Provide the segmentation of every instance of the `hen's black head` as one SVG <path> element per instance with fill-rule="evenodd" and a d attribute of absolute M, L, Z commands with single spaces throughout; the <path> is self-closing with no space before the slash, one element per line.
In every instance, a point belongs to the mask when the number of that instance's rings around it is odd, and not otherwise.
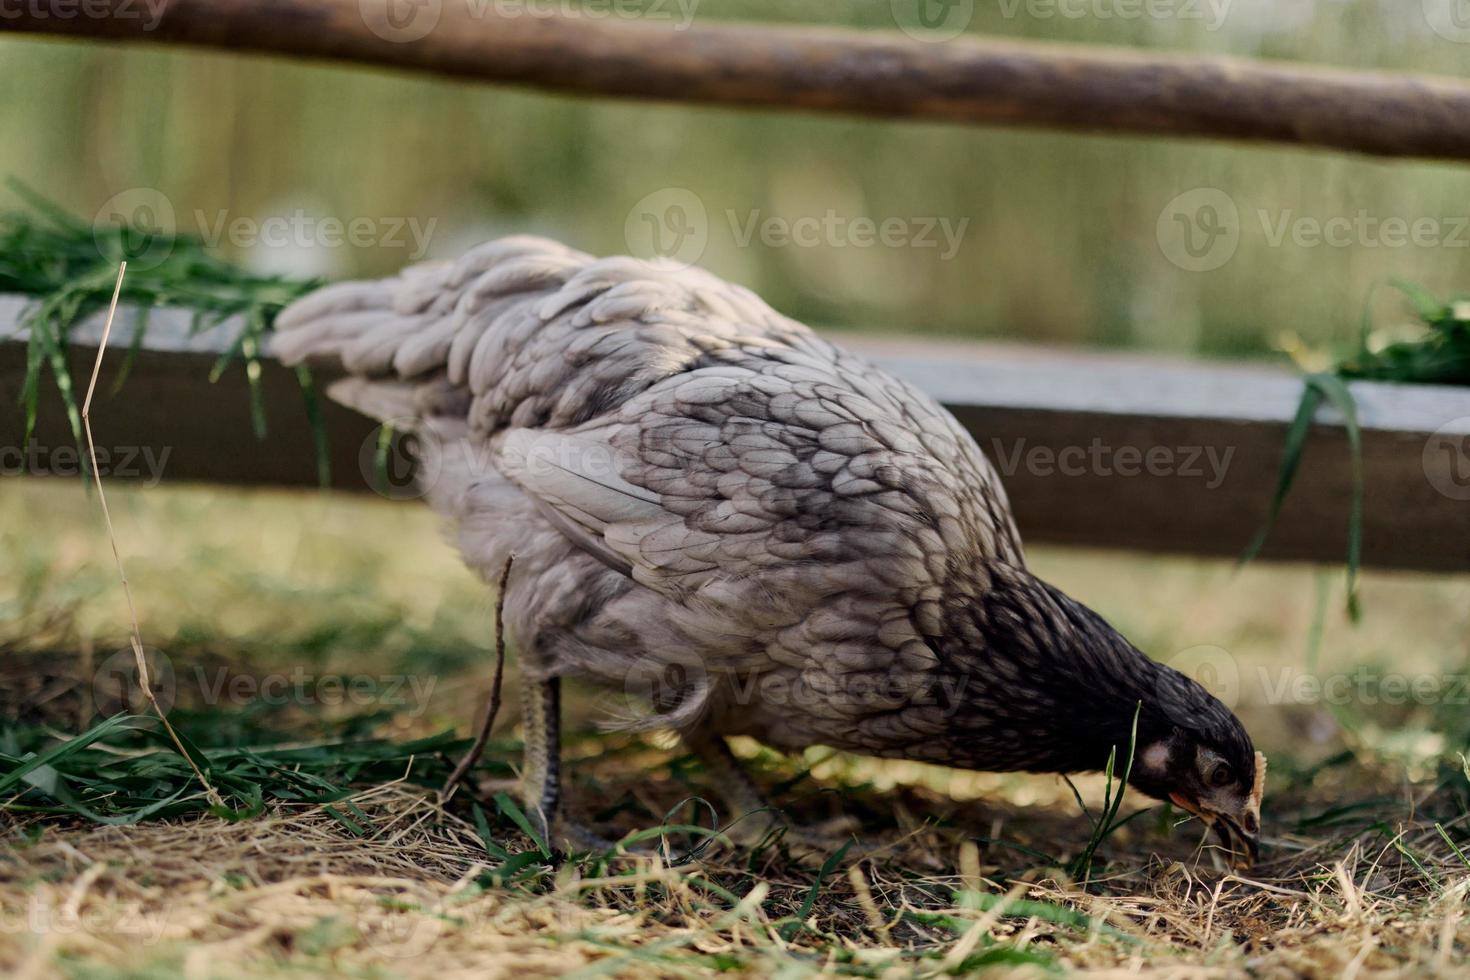
<path fill-rule="evenodd" d="M 1142 718 L 1129 782 L 1139 790 L 1158 799 L 1170 801 L 1212 825 L 1226 847 L 1234 853 L 1240 863 L 1247 866 L 1258 857 L 1260 790 L 1264 776 L 1265 758 L 1256 751 L 1239 721 L 1217 700 L 1204 693 L 1227 717 L 1221 721 L 1212 711 L 1197 719 L 1176 714 L 1168 703 L 1162 704 L 1164 718 L 1153 717 L 1145 731 Z M 1166 685 L 1176 679 L 1199 688 L 1193 681 L 1162 666 L 1174 676 L 1164 675 Z M 1196 703 L 1195 692 L 1190 692 L 1174 704 Z"/>
<path fill-rule="evenodd" d="M 992 566 L 985 589 L 967 604 L 968 663 L 985 681 L 972 687 L 975 716 L 964 723 L 975 767 L 1057 772 L 1103 770 L 1115 752 L 1115 772 L 1124 771 L 1130 745 L 1135 748 L 1128 782 L 1143 793 L 1178 805 L 1211 824 L 1234 853 L 1246 863 L 1255 859 L 1258 848 L 1260 788 L 1265 763 L 1234 713 L 1196 681 L 1145 656 L 1095 613 L 1021 569 Z M 993 684 L 998 677 L 1007 682 L 999 691 Z"/>

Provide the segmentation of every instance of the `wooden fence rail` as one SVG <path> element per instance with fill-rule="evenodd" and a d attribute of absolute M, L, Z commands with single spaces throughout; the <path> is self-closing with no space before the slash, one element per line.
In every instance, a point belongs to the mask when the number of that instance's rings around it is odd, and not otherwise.
<path fill-rule="evenodd" d="M 0 19 L 0 30 L 126 41 L 147 41 L 335 60 L 586 94 L 1073 130 L 1276 142 L 1384 155 L 1470 160 L 1470 83 L 1447 79 L 1107 49 L 964 38 L 937 44 L 923 34 L 697 23 L 680 30 L 668 23 L 509 15 L 504 5 L 466 0 L 422 0 L 392 17 L 392 0 L 171 0 L 152 21 L 137 0 L 89 0 L 75 17 L 55 17 L 51 8 L 20 4 Z M 1028 541 L 1212 555 L 1238 555 L 1265 516 L 1301 382 L 1282 370 L 1254 366 L 1186 364 L 1139 357 L 1044 353 L 1019 348 L 853 337 L 845 342 L 930 391 L 956 414 L 1000 468 Z M 211 388 L 206 375 L 239 325 L 191 335 L 187 314 L 164 312 L 153 316 L 126 389 L 94 406 L 95 430 L 111 475 L 305 487 L 317 482 L 315 449 L 295 374 L 267 357 L 258 380 L 271 425 L 267 440 L 254 439 L 245 374 L 234 369 Z M 1363 424 L 1364 560 L 1369 565 L 1436 571 L 1470 571 L 1470 390 L 1357 382 L 1352 386 Z M 1339 562 L 1345 554 L 1352 471 L 1342 419 L 1321 410 L 1298 479 L 1265 557 Z M 48 383 L 35 439 L 23 449 L 23 413 L 0 410 L 0 472 L 76 472 L 78 462 L 58 393 Z M 366 489 L 377 441 L 371 422 L 329 403 L 323 409 L 334 486 Z M 26 369 L 25 337 L 16 324 L 25 300 L 0 296 L 0 395 L 13 405 Z M 101 331 L 95 319 L 74 331 L 73 370 L 82 377 Z M 123 315 L 101 386 L 107 392 L 134 332 L 132 316 Z"/>
<path fill-rule="evenodd" d="M 49 4 L 17 3 L 0 18 L 0 31 L 130 42 L 165 43 L 348 62 L 590 95 L 1127 134 L 1274 142 L 1392 156 L 1470 160 L 1470 84 L 1457 79 L 1110 48 L 963 37 L 938 43 L 922 31 L 869 31 L 685 21 L 675 17 L 627 19 L 532 14 L 535 5 L 484 0 L 171 0 L 159 9 L 138 0 L 86 0 L 72 16 L 59 17 Z"/>
<path fill-rule="evenodd" d="M 1300 382 L 1289 371 L 1257 366 L 1182 363 L 1132 355 L 1083 355 L 1010 347 L 847 335 L 841 341 L 928 390 L 958 415 L 1001 471 L 1027 541 L 1222 556 L 1238 555 L 1262 522 L 1272 493 L 1285 431 L 1300 395 Z M 236 323 L 191 336 L 186 313 L 155 312 L 125 388 L 94 403 L 93 426 L 114 477 L 307 487 L 316 483 L 315 450 L 295 373 L 266 358 L 260 379 L 271 427 L 263 443 L 252 435 L 247 383 L 238 364 L 212 387 L 206 376 L 239 327 Z M 1361 412 L 1366 499 L 1364 559 L 1369 565 L 1437 571 L 1470 571 L 1470 389 L 1357 382 L 1351 386 Z M 1351 484 L 1350 458 L 1341 418 L 1322 409 L 1295 487 L 1265 557 L 1339 562 L 1344 558 Z M 48 381 L 33 452 L 21 457 L 22 417 L 13 409 L 0 414 L 0 472 L 76 472 L 77 460 L 59 397 Z M 366 490 L 377 442 L 372 422 L 330 403 L 323 410 L 334 486 Z M 25 344 L 15 322 L 24 301 L 0 297 L 0 395 L 12 406 L 25 370 Z M 96 318 L 74 329 L 73 372 L 84 378 L 95 353 L 101 322 Z M 123 311 L 98 391 L 107 394 L 133 335 L 134 318 Z"/>

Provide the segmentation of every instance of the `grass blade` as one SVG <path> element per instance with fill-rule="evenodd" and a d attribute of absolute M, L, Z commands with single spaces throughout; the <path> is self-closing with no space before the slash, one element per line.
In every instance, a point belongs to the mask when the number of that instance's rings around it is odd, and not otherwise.
<path fill-rule="evenodd" d="M 1239 560 L 1240 565 L 1247 564 L 1258 556 L 1275 525 L 1284 502 L 1294 481 L 1312 422 L 1321 400 L 1321 391 L 1308 384 L 1304 389 L 1295 415 L 1287 430 L 1277 482 L 1266 520 L 1254 539 L 1250 542 Z"/>

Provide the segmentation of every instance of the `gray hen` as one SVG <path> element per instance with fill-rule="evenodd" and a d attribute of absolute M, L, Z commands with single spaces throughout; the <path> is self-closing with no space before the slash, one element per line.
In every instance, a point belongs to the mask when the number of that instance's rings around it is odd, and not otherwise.
<path fill-rule="evenodd" d="M 1102 769 L 1113 747 L 1126 754 L 1137 717 L 1136 788 L 1200 814 L 1245 858 L 1257 848 L 1260 760 L 1234 714 L 1193 681 L 1145 657 L 1095 614 L 1029 573 L 1003 488 L 974 439 L 934 400 L 771 309 L 752 293 L 697 270 L 624 258 L 596 259 L 547 240 L 521 237 L 487 243 L 453 263 L 414 266 L 391 280 L 330 285 L 281 314 L 274 349 L 287 362 L 324 361 L 349 373 L 329 389 L 332 397 L 373 417 L 419 431 L 426 498 L 450 523 L 465 561 L 490 581 L 514 552 L 506 625 L 521 658 L 528 732 L 524 787 L 528 805 L 554 830 L 559 827 L 559 679 L 569 675 L 634 695 L 626 727 L 675 729 L 712 768 L 737 811 L 760 807 L 759 797 L 730 756 L 723 737 L 746 734 L 781 750 L 820 744 L 858 753 L 992 771 L 1072 772 Z"/>

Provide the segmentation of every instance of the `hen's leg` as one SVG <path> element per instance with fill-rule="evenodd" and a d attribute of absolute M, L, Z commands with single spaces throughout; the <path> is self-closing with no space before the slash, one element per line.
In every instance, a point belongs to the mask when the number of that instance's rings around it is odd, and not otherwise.
<path fill-rule="evenodd" d="M 779 812 L 767 802 L 764 795 L 731 751 L 725 738 L 704 731 L 685 735 L 684 740 L 689 749 L 698 757 L 729 808 L 728 823 L 747 822 L 768 827 L 772 819 L 779 818 Z"/>
<path fill-rule="evenodd" d="M 547 836 L 557 823 L 561 799 L 560 772 L 560 678 L 541 680 L 523 677 L 521 687 L 524 733 L 523 761 L 520 793 L 528 817 L 536 829 L 550 842 Z"/>
<path fill-rule="evenodd" d="M 595 832 L 567 819 L 564 811 L 561 779 L 560 736 L 560 679 L 554 677 L 546 680 L 522 679 L 524 741 L 521 794 L 525 811 L 533 826 L 550 848 L 564 852 L 612 850 L 616 845 Z"/>
<path fill-rule="evenodd" d="M 731 811 L 725 825 L 725 833 L 733 841 L 746 846 L 756 846 L 776 828 L 783 828 L 783 839 L 792 856 L 809 863 L 819 863 L 851 840 L 851 823 L 846 817 L 812 828 L 794 826 L 779 809 L 771 805 L 730 749 L 723 736 L 698 731 L 684 737 L 685 744 L 697 755 Z"/>

